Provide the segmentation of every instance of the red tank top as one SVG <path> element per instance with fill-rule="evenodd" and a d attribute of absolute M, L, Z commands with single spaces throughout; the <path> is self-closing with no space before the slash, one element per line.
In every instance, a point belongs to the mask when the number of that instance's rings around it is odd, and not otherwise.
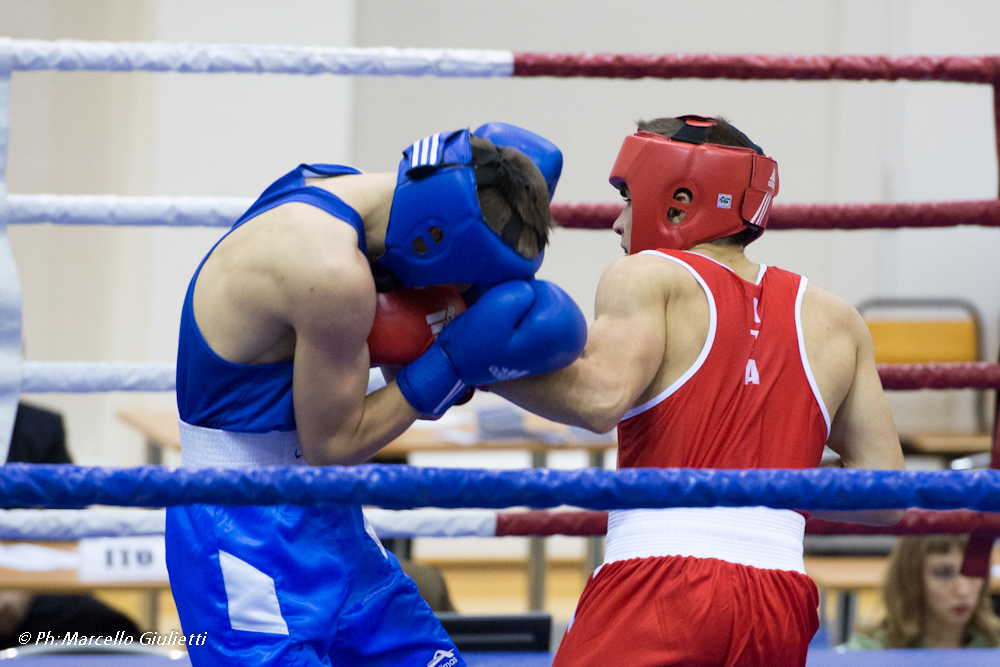
<path fill-rule="evenodd" d="M 619 425 L 618 467 L 771 468 L 802 468 L 818 466 L 829 431 L 830 420 L 806 358 L 800 318 L 801 305 L 807 282 L 804 277 L 763 264 L 756 284 L 745 281 L 727 267 L 701 255 L 681 251 L 661 250 L 642 252 L 679 263 L 698 280 L 708 299 L 710 311 L 709 334 L 699 357 L 685 374 L 656 397 L 627 412 Z"/>

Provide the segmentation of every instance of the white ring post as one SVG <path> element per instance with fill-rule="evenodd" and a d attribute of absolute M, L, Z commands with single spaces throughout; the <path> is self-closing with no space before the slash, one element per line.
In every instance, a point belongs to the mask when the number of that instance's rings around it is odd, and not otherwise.
<path fill-rule="evenodd" d="M 21 374 L 22 334 L 22 303 L 20 282 L 7 234 L 8 214 L 6 200 L 6 174 L 9 144 L 11 111 L 11 75 L 14 63 L 14 53 L 12 41 L 8 38 L 0 38 L 0 463 L 6 462 L 18 403 Z"/>

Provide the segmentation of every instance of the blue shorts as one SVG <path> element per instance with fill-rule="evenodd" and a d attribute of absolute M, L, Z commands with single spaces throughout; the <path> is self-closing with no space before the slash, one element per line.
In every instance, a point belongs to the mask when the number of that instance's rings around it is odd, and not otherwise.
<path fill-rule="evenodd" d="M 244 665 L 288 665 L 340 667 L 380 666 L 457 667 L 465 664 L 440 623 L 418 592 L 415 583 L 401 571 L 397 559 L 367 533 L 360 507 L 343 505 L 234 507 L 195 505 L 167 508 L 166 557 L 172 590 L 185 636 L 205 634 L 204 641 L 187 646 L 193 667 Z"/>

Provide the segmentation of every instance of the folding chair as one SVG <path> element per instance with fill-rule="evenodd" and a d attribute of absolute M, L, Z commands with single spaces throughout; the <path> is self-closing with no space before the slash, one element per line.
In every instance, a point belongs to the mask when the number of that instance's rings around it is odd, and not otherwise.
<path fill-rule="evenodd" d="M 864 301 L 857 306 L 874 338 L 876 362 L 896 364 L 944 362 L 968 362 L 984 360 L 981 314 L 973 303 L 961 298 L 935 298 L 898 297 L 894 298 L 875 298 Z M 975 430 L 926 430 L 901 432 L 900 437 L 905 449 L 914 452 L 943 455 L 951 458 L 990 451 L 992 443 L 986 411 L 986 391 L 976 391 L 975 396 Z"/>

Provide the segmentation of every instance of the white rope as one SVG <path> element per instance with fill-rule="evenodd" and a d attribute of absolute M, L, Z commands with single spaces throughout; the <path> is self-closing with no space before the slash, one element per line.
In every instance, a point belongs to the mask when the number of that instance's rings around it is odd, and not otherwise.
<path fill-rule="evenodd" d="M 20 391 L 24 393 L 78 393 L 124 391 L 172 391 L 175 387 L 175 363 L 83 362 L 24 362 Z"/>
<path fill-rule="evenodd" d="M 462 537 L 466 536 L 495 537 L 497 518 L 495 510 L 445 510 L 439 509 L 391 510 L 368 508 L 364 512 L 379 538 L 410 537 Z"/>
<path fill-rule="evenodd" d="M 14 40 L 14 70 L 29 71 L 47 70 L 150 71 L 167 71 L 213 73 L 235 72 L 241 73 L 326 74 L 351 75 L 465 77 L 508 77 L 513 75 L 513 52 L 493 50 L 299 47 L 271 45 L 207 44 L 147 42 L 111 42 Z"/>
<path fill-rule="evenodd" d="M 158 392 L 175 390 L 175 363 L 119 362 L 23 362 L 23 375 L 20 386 L 20 393 L 87 393 L 121 391 L 137 391 Z M 368 394 L 386 385 L 379 368 L 369 370 Z"/>
<path fill-rule="evenodd" d="M 0 539 L 43 540 L 51 541 L 74 540 L 95 537 L 109 537 L 143 535 L 163 535 L 165 527 L 165 510 L 129 509 L 100 509 L 69 510 L 27 509 L 0 510 Z"/>
<path fill-rule="evenodd" d="M 92 508 L 77 510 L 22 509 L 0 511 L 0 539 L 41 540 L 51 541 L 138 535 L 163 535 L 165 526 L 165 510 Z M 465 536 L 494 537 L 496 528 L 496 512 L 489 510 L 447 510 L 425 509 L 395 511 L 368 507 L 363 511 L 380 539 L 400 537 L 461 537 Z"/>
<path fill-rule="evenodd" d="M 40 223 L 98 225 L 130 225 L 207 226 L 230 227 L 250 206 L 254 200 L 246 198 L 201 197 L 75 196 L 41 195 L 8 195 L 8 222 L 12 224 Z"/>

